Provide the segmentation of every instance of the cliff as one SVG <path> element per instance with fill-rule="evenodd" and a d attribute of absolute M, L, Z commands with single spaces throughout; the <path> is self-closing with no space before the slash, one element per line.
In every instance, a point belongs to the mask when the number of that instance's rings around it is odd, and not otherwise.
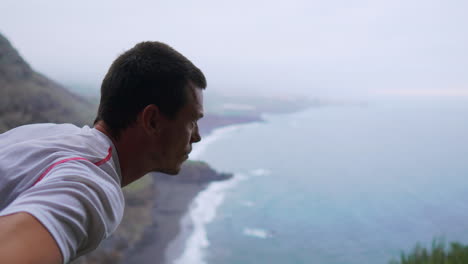
<path fill-rule="evenodd" d="M 73 123 L 80 126 L 92 123 L 96 107 L 81 97 L 70 92 L 62 86 L 39 73 L 33 70 L 6 38 L 0 34 L 0 133 L 17 126 L 30 123 L 52 122 L 59 123 Z"/>

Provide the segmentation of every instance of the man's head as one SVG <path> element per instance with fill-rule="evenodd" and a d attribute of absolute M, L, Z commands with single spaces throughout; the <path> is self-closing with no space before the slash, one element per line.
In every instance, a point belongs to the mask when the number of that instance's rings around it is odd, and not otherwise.
<path fill-rule="evenodd" d="M 167 45 L 159 42 L 142 42 L 121 55 L 114 61 L 104 79 L 101 88 L 101 100 L 95 123 L 104 123 L 107 131 L 115 141 L 119 141 L 122 136 L 126 135 L 131 140 L 125 145 L 140 144 L 135 156 L 141 153 L 145 169 L 173 174 L 179 173 L 181 163 L 186 160 L 191 149 L 191 144 L 200 141 L 197 120 L 203 116 L 203 98 L 202 91 L 206 86 L 206 81 L 202 72 L 185 57 Z"/>
<path fill-rule="evenodd" d="M 105 122 L 113 137 L 118 138 L 121 132 L 135 122 L 138 114 L 147 106 L 153 104 L 157 106 L 161 112 L 169 118 L 174 119 L 179 110 L 184 106 L 191 94 L 187 92 L 187 87 L 190 83 L 194 86 L 201 89 L 206 88 L 206 80 L 202 72 L 185 57 L 164 43 L 156 42 L 142 42 L 121 55 L 113 62 L 102 83 L 100 105 L 95 123 L 101 120 Z"/>

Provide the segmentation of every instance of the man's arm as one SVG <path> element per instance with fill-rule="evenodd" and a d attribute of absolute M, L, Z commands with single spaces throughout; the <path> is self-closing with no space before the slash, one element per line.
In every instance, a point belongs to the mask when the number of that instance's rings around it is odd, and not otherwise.
<path fill-rule="evenodd" d="M 0 216 L 0 263 L 26 263 L 49 264 L 62 263 L 62 258 L 60 250 L 52 236 L 44 226 L 34 217 L 27 213 L 22 212 L 4 216 Z"/>

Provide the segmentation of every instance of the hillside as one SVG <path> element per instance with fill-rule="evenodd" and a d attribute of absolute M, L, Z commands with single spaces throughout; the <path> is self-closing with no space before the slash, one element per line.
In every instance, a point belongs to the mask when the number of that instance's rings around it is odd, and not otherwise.
<path fill-rule="evenodd" d="M 90 103 L 81 97 L 72 93 L 57 83 L 49 79 L 43 75 L 33 70 L 30 66 L 19 54 L 6 38 L 0 34 L 0 133 L 17 126 L 29 123 L 51 122 L 58 123 L 73 123 L 79 126 L 92 123 L 96 110 L 96 106 Z"/>

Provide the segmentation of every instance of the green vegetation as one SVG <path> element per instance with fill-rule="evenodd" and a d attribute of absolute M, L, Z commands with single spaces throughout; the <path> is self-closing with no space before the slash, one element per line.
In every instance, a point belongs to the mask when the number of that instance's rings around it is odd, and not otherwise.
<path fill-rule="evenodd" d="M 119 237 L 128 243 L 128 245 L 133 245 L 143 237 L 145 228 L 152 224 L 152 208 L 154 205 L 154 198 L 155 194 L 153 188 L 153 179 L 151 175 L 147 175 L 129 185 L 123 189 L 126 204 L 125 211 L 122 221 L 119 227 L 116 231 L 114 235 Z"/>
<path fill-rule="evenodd" d="M 178 176 L 170 178 L 172 182 L 173 181 L 185 183 L 191 183 L 206 184 L 215 181 L 219 181 L 226 180 L 232 177 L 232 174 L 222 173 L 217 172 L 209 166 L 206 162 L 200 161 L 196 161 L 188 160 L 183 164 Z"/>
<path fill-rule="evenodd" d="M 388 263 L 390 264 L 464 264 L 468 263 L 468 246 L 463 245 L 457 242 L 453 242 L 448 246 L 441 240 L 434 239 L 431 250 L 425 248 L 418 244 L 409 254 L 401 253 L 400 260 L 393 260 Z"/>
<path fill-rule="evenodd" d="M 150 186 L 154 183 L 153 182 L 151 175 L 147 175 L 128 185 L 123 189 L 125 195 L 126 194 L 130 195 L 132 194 L 136 194 L 149 186 Z"/>

